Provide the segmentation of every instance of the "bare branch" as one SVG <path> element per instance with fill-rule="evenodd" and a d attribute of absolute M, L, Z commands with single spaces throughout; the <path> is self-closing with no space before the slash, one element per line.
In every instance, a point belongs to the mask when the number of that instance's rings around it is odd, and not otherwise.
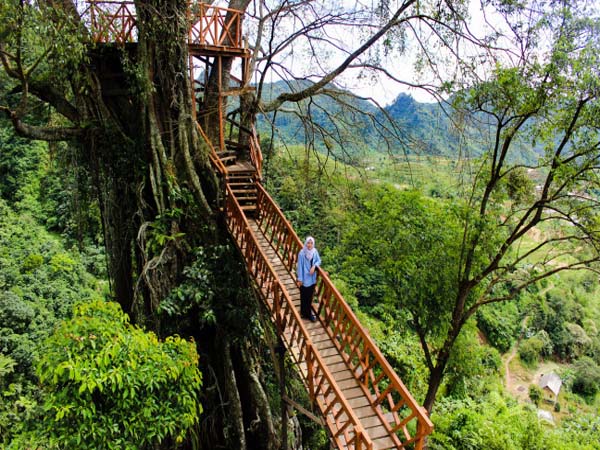
<path fill-rule="evenodd" d="M 416 3 L 416 0 L 406 0 L 387 23 L 383 27 L 356 50 L 352 53 L 336 68 L 309 87 L 298 92 L 286 93 L 281 94 L 275 99 L 268 104 L 261 107 L 262 111 L 273 111 L 286 102 L 297 102 L 316 94 L 322 88 L 332 81 L 345 70 L 350 66 L 350 64 L 366 51 L 392 28 L 402 22 L 400 18 L 403 13 Z"/>

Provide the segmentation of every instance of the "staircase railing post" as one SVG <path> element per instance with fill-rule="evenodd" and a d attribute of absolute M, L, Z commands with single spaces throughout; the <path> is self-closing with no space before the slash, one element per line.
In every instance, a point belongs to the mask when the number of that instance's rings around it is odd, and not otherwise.
<path fill-rule="evenodd" d="M 279 386 L 281 402 L 281 450 L 288 450 L 288 407 L 285 399 L 286 397 L 285 387 L 286 383 L 285 372 L 285 352 L 286 350 L 280 334 L 278 337 L 278 343 L 276 349 L 278 355 L 279 375 Z"/>
<path fill-rule="evenodd" d="M 280 288 L 279 283 L 276 279 L 272 284 L 273 288 L 273 305 L 275 317 L 278 336 L 281 336 L 283 332 L 283 327 L 281 315 L 281 303 Z"/>
<path fill-rule="evenodd" d="M 313 373 L 314 369 L 313 356 L 314 354 L 311 343 L 307 343 L 306 357 L 307 367 L 307 376 L 309 391 L 309 397 L 311 402 L 314 402 L 315 398 L 314 377 Z"/>

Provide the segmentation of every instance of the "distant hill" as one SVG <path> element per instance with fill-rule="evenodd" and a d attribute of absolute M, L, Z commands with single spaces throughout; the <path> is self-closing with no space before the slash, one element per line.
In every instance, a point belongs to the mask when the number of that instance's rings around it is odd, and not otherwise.
<path fill-rule="evenodd" d="M 407 94 L 402 93 L 382 111 L 369 101 L 357 97 L 350 93 L 330 85 L 328 95 L 321 95 L 309 101 L 307 100 L 298 105 L 290 104 L 285 106 L 287 112 L 279 112 L 274 116 L 262 117 L 259 122 L 259 128 L 264 135 L 270 134 L 270 122 L 274 121 L 280 138 L 289 144 L 305 144 L 307 136 L 314 137 L 317 147 L 326 148 L 333 142 L 332 136 L 343 143 L 343 153 L 350 158 L 373 151 L 391 151 L 396 154 L 415 154 L 453 157 L 459 154 L 479 155 L 482 151 L 475 138 L 476 130 L 467 130 L 472 139 L 459 139 L 459 135 L 455 132 L 447 112 L 439 103 L 420 103 Z M 264 86 L 263 101 L 267 102 L 283 92 L 289 92 L 290 88 L 284 80 Z M 310 81 L 300 81 L 291 85 L 292 90 L 297 91 L 310 85 Z M 310 110 L 312 123 L 304 122 L 300 117 L 300 108 L 304 114 Z M 523 148 L 522 154 L 524 159 L 529 159 L 533 153 Z"/>
<path fill-rule="evenodd" d="M 385 112 L 395 124 L 407 134 L 406 149 L 411 153 L 418 153 L 430 155 L 437 155 L 450 156 L 458 153 L 458 141 L 456 136 L 452 131 L 451 123 L 447 112 L 437 103 L 421 103 L 416 101 L 410 95 L 401 93 L 392 104 L 385 108 Z"/>
<path fill-rule="evenodd" d="M 280 138 L 289 143 L 304 143 L 307 136 L 314 136 L 319 145 L 328 146 L 328 140 L 333 141 L 333 137 L 342 142 L 346 151 L 350 154 L 362 153 L 367 150 L 388 151 L 388 143 L 394 152 L 421 153 L 435 155 L 452 155 L 458 150 L 451 144 L 457 140 L 451 137 L 449 121 L 442 108 L 436 103 L 419 103 L 408 94 L 400 94 L 393 103 L 381 111 L 372 102 L 356 97 L 350 92 L 331 86 L 328 90 L 329 94 L 319 96 L 309 101 L 305 101 L 298 105 L 287 105 L 286 112 L 278 112 L 273 119 L 273 114 L 261 119 L 259 126 L 263 132 L 269 129 L 270 123 L 274 120 Z M 281 93 L 290 90 L 285 81 L 265 85 L 262 101 L 267 102 Z M 291 87 L 296 90 L 309 86 L 310 81 L 294 82 Z M 301 117 L 300 109 L 304 115 L 309 110 L 313 123 L 304 123 Z"/>
<path fill-rule="evenodd" d="M 314 139 L 316 145 L 324 148 L 334 145 L 334 141 L 342 142 L 344 150 L 349 158 L 368 149 L 376 149 L 378 138 L 374 122 L 380 119 L 378 108 L 372 103 L 359 98 L 348 92 L 331 86 L 326 89 L 327 93 L 296 104 L 284 104 L 284 111 L 280 111 L 275 115 L 271 114 L 260 119 L 259 128 L 263 133 L 270 128 L 271 123 L 275 124 L 279 137 L 289 144 L 304 144 L 309 139 Z M 276 83 L 266 85 L 262 97 L 265 103 L 283 92 L 289 92 L 290 88 L 286 82 L 280 81 Z M 294 82 L 291 88 L 296 91 L 309 87 L 310 81 Z M 311 121 L 306 120 L 307 112 L 310 113 Z"/>

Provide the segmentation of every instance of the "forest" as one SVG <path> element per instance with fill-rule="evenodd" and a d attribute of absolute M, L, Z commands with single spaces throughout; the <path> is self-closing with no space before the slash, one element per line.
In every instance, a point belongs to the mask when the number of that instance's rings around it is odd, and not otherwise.
<path fill-rule="evenodd" d="M 270 321 L 255 279 L 228 228 L 223 183 L 211 160 L 226 118 L 243 132 L 258 127 L 263 160 L 261 182 L 300 237 L 313 236 L 323 261 L 319 276 L 330 278 L 400 379 L 433 422 L 432 434 L 404 448 L 453 449 L 600 449 L 600 185 L 597 166 L 600 155 L 600 13 L 594 1 L 392 0 L 378 2 L 248 1 L 211 2 L 229 16 L 242 11 L 246 61 L 241 70 L 232 51 L 198 76 L 188 53 L 189 11 L 203 10 L 202 2 L 178 0 L 118 2 L 135 10 L 135 43 L 105 45 L 95 41 L 85 8 L 110 2 L 3 0 L 0 8 L 0 447 L 8 449 L 329 449 L 335 442 L 289 351 L 284 359 L 277 324 Z M 388 105 L 353 94 L 353 83 L 369 84 L 385 77 L 399 92 Z M 417 103 L 405 89 L 426 91 L 436 103 Z M 206 109 L 198 122 L 196 107 L 200 97 Z"/>

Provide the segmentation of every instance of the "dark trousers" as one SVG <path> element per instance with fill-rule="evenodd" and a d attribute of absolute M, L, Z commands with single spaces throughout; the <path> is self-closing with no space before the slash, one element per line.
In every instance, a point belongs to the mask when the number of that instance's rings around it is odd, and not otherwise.
<path fill-rule="evenodd" d="M 313 313 L 312 313 L 311 309 L 311 305 L 316 285 L 312 285 L 307 287 L 302 285 L 300 288 L 301 306 L 300 308 L 301 316 L 305 318 L 310 318 Z"/>

